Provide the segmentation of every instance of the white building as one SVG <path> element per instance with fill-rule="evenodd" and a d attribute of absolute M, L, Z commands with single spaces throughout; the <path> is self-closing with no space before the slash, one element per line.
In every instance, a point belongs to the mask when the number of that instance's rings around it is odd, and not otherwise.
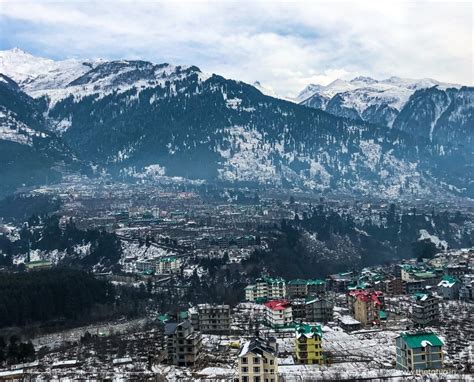
<path fill-rule="evenodd" d="M 286 327 L 292 324 L 293 322 L 292 308 L 290 303 L 285 300 L 273 300 L 265 303 L 265 316 L 267 324 L 274 328 L 279 328 Z"/>

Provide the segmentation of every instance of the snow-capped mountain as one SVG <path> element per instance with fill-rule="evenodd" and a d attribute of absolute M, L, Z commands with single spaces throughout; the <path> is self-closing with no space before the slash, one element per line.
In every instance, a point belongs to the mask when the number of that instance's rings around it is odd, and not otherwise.
<path fill-rule="evenodd" d="M 43 117 L 43 107 L 41 103 L 25 94 L 12 79 L 0 74 L 0 179 L 0 196 L 13 191 L 20 185 L 40 184 L 60 178 L 59 168 L 73 168 L 77 170 L 80 166 L 79 161 L 63 142 L 46 129 L 45 121 Z"/>
<path fill-rule="evenodd" d="M 64 87 L 80 75 L 85 73 L 97 64 L 97 61 L 84 61 L 72 59 L 61 61 L 56 61 L 49 59 L 34 56 L 18 48 L 13 48 L 12 50 L 0 51 L 0 72 L 6 75 L 19 84 L 26 93 L 57 89 Z"/>
<path fill-rule="evenodd" d="M 76 77 L 66 68 L 68 80 L 59 85 L 59 81 L 48 87 L 32 80 L 19 83 L 20 87 L 30 95 L 35 104 L 37 114 L 44 117 L 44 124 L 51 131 L 61 132 L 62 139 L 82 159 L 93 162 L 110 173 L 123 179 L 137 178 L 141 180 L 154 177 L 173 176 L 223 182 L 249 182 L 280 187 L 295 187 L 323 192 L 331 190 L 346 194 L 374 194 L 390 197 L 404 195 L 430 197 L 437 192 L 473 195 L 473 186 L 465 176 L 451 170 L 460 163 L 469 164 L 472 154 L 467 150 L 461 150 L 447 142 L 441 146 L 433 146 L 428 137 L 415 138 L 410 128 L 393 128 L 365 123 L 361 118 L 344 119 L 319 110 L 268 96 L 253 86 L 216 75 L 207 76 L 194 66 L 185 67 L 139 61 L 120 60 L 95 62 L 86 71 L 81 65 Z M 347 105 L 338 90 L 360 86 L 384 88 L 394 91 L 393 78 L 381 83 L 368 78 L 359 78 L 349 82 L 338 81 L 321 93 L 323 98 L 333 95 L 326 103 L 326 108 Z M 400 100 L 391 100 L 391 106 L 375 102 L 365 112 L 390 114 Z M 59 68 L 55 78 L 66 78 Z M 466 106 L 458 102 L 458 110 Z"/>
<path fill-rule="evenodd" d="M 444 83 L 429 78 L 419 80 L 394 77 L 379 81 L 369 77 L 357 77 L 350 81 L 336 80 L 326 86 L 316 85 L 310 85 L 301 92 L 297 98 L 298 102 L 310 107 L 318 108 L 339 116 L 367 121 L 373 123 L 383 123 L 391 127 L 396 117 L 415 91 L 436 86 L 441 89 L 454 88 L 460 88 L 460 85 Z"/>

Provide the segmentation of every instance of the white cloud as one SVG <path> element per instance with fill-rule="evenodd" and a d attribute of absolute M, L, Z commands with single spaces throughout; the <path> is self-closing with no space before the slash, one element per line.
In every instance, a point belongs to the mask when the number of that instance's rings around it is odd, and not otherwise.
<path fill-rule="evenodd" d="M 159 62 L 163 61 L 199 65 L 202 70 L 249 82 L 257 80 L 284 96 L 293 96 L 309 83 L 328 83 L 337 78 L 348 78 L 362 74 L 378 78 L 393 75 L 405 77 L 432 77 L 448 82 L 473 83 L 473 6 L 471 1 L 454 2 L 362 1 L 341 2 L 301 1 L 284 2 L 254 1 L 215 1 L 164 2 L 88 2 L 0 1 L 0 22 L 4 25 L 3 32 L 9 34 L 8 43 L 48 56 L 69 57 L 139 58 Z"/>

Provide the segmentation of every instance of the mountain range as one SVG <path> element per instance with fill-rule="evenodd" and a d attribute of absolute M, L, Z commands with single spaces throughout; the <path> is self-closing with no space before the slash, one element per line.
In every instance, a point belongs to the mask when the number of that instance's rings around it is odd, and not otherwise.
<path fill-rule="evenodd" d="M 179 66 L 136 60 L 77 60 L 55 61 L 34 56 L 18 49 L 0 52 L 0 145 L 8 148 L 0 152 L 0 175 L 9 181 L 0 186 L 0 194 L 5 194 L 22 185 L 34 185 L 57 179 L 63 171 L 87 171 L 98 168 L 122 180 L 157 179 L 176 176 L 232 184 L 252 184 L 355 195 L 377 195 L 388 198 L 451 195 L 473 197 L 472 171 L 473 155 L 473 88 L 441 83 L 431 80 L 405 80 L 393 77 L 381 82 L 362 76 L 349 82 L 337 81 L 327 86 L 312 85 L 299 95 L 300 104 L 270 96 L 260 84 L 251 85 L 214 74 L 208 75 L 195 66 Z"/>

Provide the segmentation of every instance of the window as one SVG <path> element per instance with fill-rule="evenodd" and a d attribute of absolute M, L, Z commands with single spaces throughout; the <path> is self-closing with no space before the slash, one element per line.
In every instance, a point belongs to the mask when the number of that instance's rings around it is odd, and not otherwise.
<path fill-rule="evenodd" d="M 427 357 L 423 354 L 421 357 L 422 360 L 425 360 L 426 358 Z"/>
<path fill-rule="evenodd" d="M 254 367 L 253 369 L 254 373 L 260 373 L 260 367 Z"/>
<path fill-rule="evenodd" d="M 270 365 L 273 365 L 274 364 L 274 360 L 271 359 L 270 361 Z"/>
<path fill-rule="evenodd" d="M 249 382 L 249 380 L 247 376 L 242 376 L 242 382 Z"/>
<path fill-rule="evenodd" d="M 243 358 L 242 359 L 242 364 L 247 364 L 248 363 L 248 359 L 249 358 L 245 357 Z"/>
<path fill-rule="evenodd" d="M 243 373 L 247 373 L 248 371 L 248 367 L 242 367 L 242 371 Z"/>
<path fill-rule="evenodd" d="M 259 364 L 260 363 L 260 359 L 256 357 L 253 359 L 253 363 L 255 364 Z"/>
<path fill-rule="evenodd" d="M 255 376 L 254 378 L 254 382 L 261 382 L 261 380 L 260 376 Z"/>

